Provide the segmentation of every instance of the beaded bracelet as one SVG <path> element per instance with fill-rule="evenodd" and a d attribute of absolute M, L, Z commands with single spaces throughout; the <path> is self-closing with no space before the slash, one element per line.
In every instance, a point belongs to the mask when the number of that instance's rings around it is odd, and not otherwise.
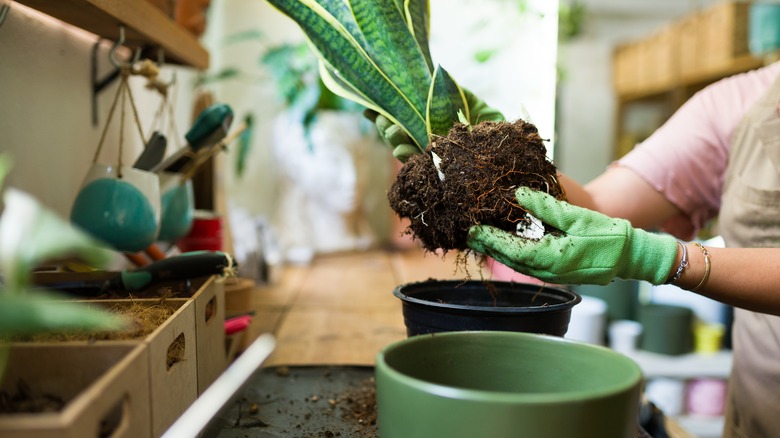
<path fill-rule="evenodd" d="M 699 284 L 690 290 L 695 292 L 701 288 L 705 284 L 709 277 L 711 269 L 711 264 L 710 255 L 708 251 L 704 246 L 697 242 L 692 242 L 692 244 L 700 248 L 704 256 L 705 266 L 705 270 L 704 275 L 702 279 Z"/>
<path fill-rule="evenodd" d="M 678 245 L 682 248 L 683 254 L 682 252 L 682 257 L 679 265 L 675 273 L 672 277 L 666 284 L 672 284 L 676 282 L 681 276 L 683 271 L 688 265 L 687 254 L 687 250 L 686 246 L 683 242 L 678 240 Z"/>

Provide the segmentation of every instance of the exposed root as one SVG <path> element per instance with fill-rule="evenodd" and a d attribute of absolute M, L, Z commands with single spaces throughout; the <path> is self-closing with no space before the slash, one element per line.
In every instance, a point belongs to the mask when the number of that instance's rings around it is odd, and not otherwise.
<path fill-rule="evenodd" d="M 555 166 L 547 159 L 545 146 L 534 125 L 519 120 L 514 122 L 482 122 L 472 127 L 457 123 L 447 136 L 433 136 L 427 152 L 411 157 L 401 170 L 388 195 L 391 207 L 400 217 L 410 219 L 409 233 L 428 251 L 468 250 L 466 240 L 469 228 L 476 224 L 491 225 L 514 233 L 517 223 L 526 219 L 526 212 L 514 197 L 517 187 L 525 186 L 548 193 L 558 199 L 566 199 L 565 194 L 557 179 Z M 432 151 L 442 160 L 438 167 L 446 176 L 445 181 L 440 180 L 431 158 Z"/>

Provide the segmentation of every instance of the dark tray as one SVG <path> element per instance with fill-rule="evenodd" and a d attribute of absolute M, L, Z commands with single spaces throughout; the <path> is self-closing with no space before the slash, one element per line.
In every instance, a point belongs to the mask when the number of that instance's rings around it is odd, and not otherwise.
<path fill-rule="evenodd" d="M 306 367 L 277 367 L 258 370 L 234 399 L 226 405 L 204 430 L 203 437 L 229 437 L 244 438 L 248 436 L 261 438 L 282 437 L 290 438 L 297 437 L 313 438 L 317 437 L 372 438 L 377 436 L 375 399 L 374 367 L 322 366 Z"/>

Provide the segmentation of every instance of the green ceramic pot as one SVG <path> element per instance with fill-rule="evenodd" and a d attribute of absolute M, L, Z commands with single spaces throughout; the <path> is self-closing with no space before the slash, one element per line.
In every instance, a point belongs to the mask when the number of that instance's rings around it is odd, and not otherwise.
<path fill-rule="evenodd" d="M 637 436 L 642 375 L 639 366 L 627 357 L 606 348 L 546 335 L 517 332 L 478 331 L 441 333 L 411 337 L 388 346 L 378 354 L 376 364 L 376 383 L 379 433 L 382 438 L 478 437 L 589 438 L 633 438 Z"/>

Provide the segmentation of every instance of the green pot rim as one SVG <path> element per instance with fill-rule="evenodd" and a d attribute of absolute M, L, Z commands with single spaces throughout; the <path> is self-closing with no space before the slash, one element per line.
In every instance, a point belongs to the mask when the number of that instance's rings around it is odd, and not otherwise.
<path fill-rule="evenodd" d="M 466 401 L 514 404 L 520 403 L 545 404 L 552 405 L 610 397 L 627 391 L 642 383 L 643 377 L 641 369 L 635 361 L 606 347 L 570 340 L 555 336 L 534 333 L 495 331 L 458 331 L 452 332 L 425 334 L 410 337 L 384 347 L 376 356 L 376 373 L 384 373 L 393 380 L 433 395 Z M 535 394 L 467 389 L 428 382 L 397 371 L 386 362 L 385 355 L 389 350 L 400 347 L 408 343 L 427 342 L 432 338 L 441 337 L 461 337 L 472 336 L 506 337 L 530 339 L 534 342 L 558 342 L 580 351 L 591 350 L 611 358 L 625 365 L 631 374 L 626 380 L 602 389 L 575 390 L 563 393 Z"/>

